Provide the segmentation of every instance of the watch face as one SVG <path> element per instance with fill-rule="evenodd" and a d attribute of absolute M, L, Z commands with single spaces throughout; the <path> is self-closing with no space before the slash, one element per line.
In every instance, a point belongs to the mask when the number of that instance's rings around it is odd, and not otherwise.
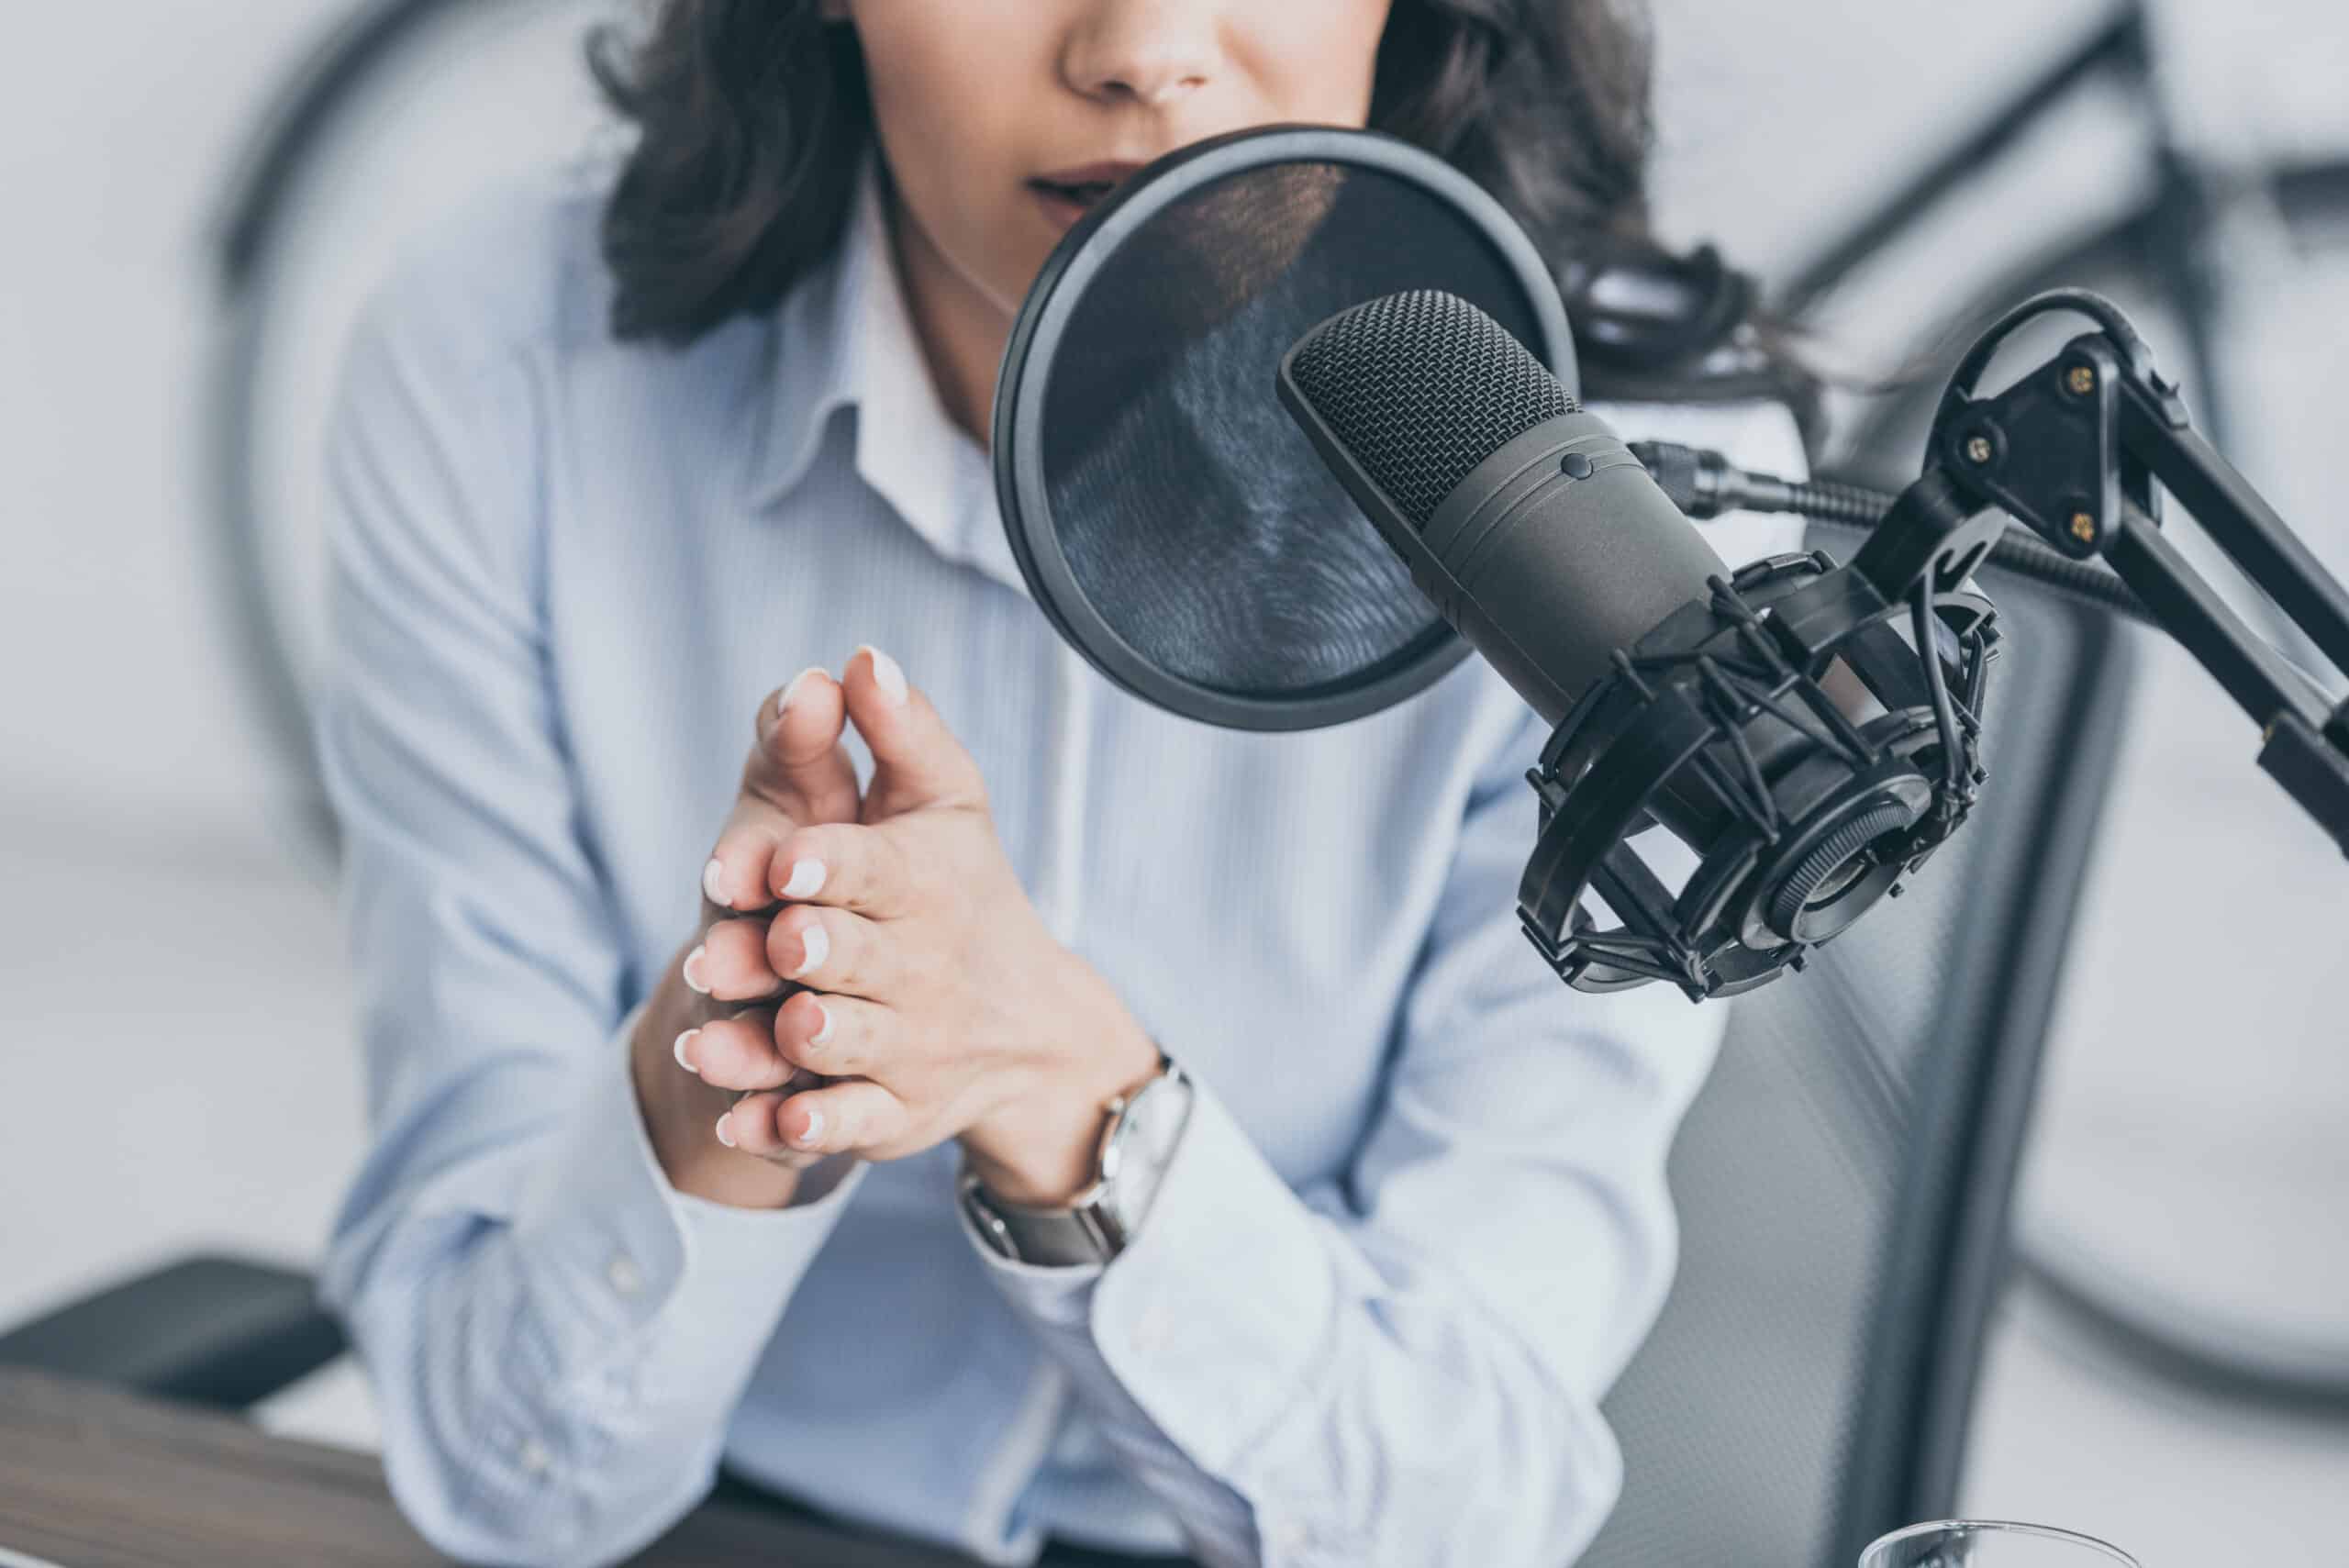
<path fill-rule="evenodd" d="M 1190 1096 L 1188 1083 L 1163 1074 L 1147 1084 L 1130 1108 L 1127 1118 L 1134 1124 L 1131 1135 L 1140 1150 L 1146 1151 L 1152 1163 L 1162 1167 L 1172 1152 L 1186 1117 Z"/>
<path fill-rule="evenodd" d="M 1125 1229 L 1138 1225 L 1171 1158 L 1187 1116 L 1192 1095 L 1188 1081 L 1171 1072 L 1151 1080 L 1133 1096 L 1117 1129 L 1107 1196 Z"/>

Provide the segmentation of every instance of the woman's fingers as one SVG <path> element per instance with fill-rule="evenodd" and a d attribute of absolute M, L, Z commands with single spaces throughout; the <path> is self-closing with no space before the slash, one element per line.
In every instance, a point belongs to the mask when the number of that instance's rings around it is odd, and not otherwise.
<path fill-rule="evenodd" d="M 820 1151 L 793 1148 L 774 1135 L 775 1115 L 788 1092 L 778 1090 L 747 1095 L 737 1100 L 716 1124 L 715 1136 L 724 1145 L 796 1169 L 806 1169 L 824 1157 Z"/>
<path fill-rule="evenodd" d="M 764 940 L 766 965 L 776 975 L 808 987 L 869 997 L 887 994 L 898 969 L 896 940 L 888 936 L 888 928 L 845 910 L 803 905 L 785 907 L 767 926 Z"/>
<path fill-rule="evenodd" d="M 818 902 L 882 921 L 907 913 L 914 895 L 916 874 L 901 840 L 883 828 L 857 824 L 825 823 L 796 826 L 775 846 L 766 894 L 779 899 Z"/>
<path fill-rule="evenodd" d="M 722 912 L 749 912 L 763 909 L 774 901 L 765 888 L 776 844 L 799 826 L 771 803 L 746 795 L 737 799 L 701 873 L 704 899 Z"/>
<path fill-rule="evenodd" d="M 905 1135 L 909 1117 L 904 1104 L 886 1089 L 866 1079 L 846 1079 L 794 1093 L 779 1092 L 746 1096 L 730 1112 L 728 1128 L 738 1148 L 768 1155 L 794 1152 L 816 1156 L 886 1146 Z"/>
<path fill-rule="evenodd" d="M 809 666 L 760 706 L 754 740 L 738 796 L 702 873 L 703 894 L 709 903 L 723 909 L 750 912 L 771 905 L 770 882 L 788 880 L 787 868 L 778 879 L 772 867 L 778 843 L 798 827 L 814 822 L 855 822 L 861 806 L 853 762 L 842 740 L 846 709 L 841 688 L 820 666 Z"/>
<path fill-rule="evenodd" d="M 864 739 L 875 763 L 865 798 L 871 818 L 877 821 L 927 806 L 962 806 L 985 810 L 988 797 L 979 765 L 950 729 L 925 693 L 910 685 L 896 660 L 868 644 L 861 644 L 844 666 L 843 701 L 850 717 Z"/>
<path fill-rule="evenodd" d="M 803 826 L 803 820 L 773 801 L 746 793 L 737 798 L 702 870 L 703 897 L 721 912 L 753 912 L 766 908 L 775 901 L 770 883 L 789 880 L 789 865 L 775 864 L 782 844 Z"/>
<path fill-rule="evenodd" d="M 762 705 L 751 751 L 743 774 L 741 794 L 771 801 L 799 821 L 856 821 L 861 802 L 854 765 L 842 740 L 847 711 L 844 692 L 821 666 L 809 666 Z"/>
<path fill-rule="evenodd" d="M 678 1065 L 714 1087 L 740 1092 L 788 1087 L 795 1078 L 811 1084 L 818 1081 L 816 1073 L 803 1069 L 775 1048 L 775 1013 L 773 1007 L 744 1007 L 740 1012 L 696 1026 L 677 1037 L 673 1051 Z"/>
<path fill-rule="evenodd" d="M 885 1005 L 853 996 L 802 991 L 786 999 L 774 1015 L 773 1043 L 784 1058 L 813 1074 L 840 1078 L 868 1075 L 880 1059 L 878 1036 L 890 1021 L 891 1011 Z"/>
<path fill-rule="evenodd" d="M 684 960 L 683 976 L 689 987 L 721 1003 L 774 998 L 784 983 L 773 967 L 769 955 L 768 920 L 762 917 L 720 920 L 705 930 L 701 942 Z"/>

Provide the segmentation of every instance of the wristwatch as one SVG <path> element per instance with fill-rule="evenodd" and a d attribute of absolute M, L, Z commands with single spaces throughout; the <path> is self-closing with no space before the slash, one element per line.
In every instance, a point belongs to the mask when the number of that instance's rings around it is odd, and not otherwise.
<path fill-rule="evenodd" d="M 980 1233 L 999 1254 L 1020 1262 L 1049 1265 L 1074 1265 L 1108 1261 L 1124 1249 L 1141 1223 L 1187 1121 L 1193 1095 L 1190 1080 L 1162 1050 L 1159 1072 L 1135 1089 L 1107 1101 L 1095 1178 L 1066 1207 L 1038 1207 L 1007 1202 L 988 1192 L 964 1155 L 959 1184 L 959 1196 Z"/>

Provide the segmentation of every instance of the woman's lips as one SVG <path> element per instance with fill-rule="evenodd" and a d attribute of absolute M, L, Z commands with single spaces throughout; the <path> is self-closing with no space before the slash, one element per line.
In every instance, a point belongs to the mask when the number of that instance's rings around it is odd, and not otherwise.
<path fill-rule="evenodd" d="M 1049 222 L 1058 230 L 1066 231 L 1082 219 L 1092 205 L 1090 201 L 1080 200 L 1040 181 L 1030 181 L 1028 187 Z"/>
<path fill-rule="evenodd" d="M 1054 226 L 1063 230 L 1074 225 L 1093 206 L 1142 165 L 1130 161 L 1103 161 L 1057 171 L 1028 180 L 1027 185 Z"/>

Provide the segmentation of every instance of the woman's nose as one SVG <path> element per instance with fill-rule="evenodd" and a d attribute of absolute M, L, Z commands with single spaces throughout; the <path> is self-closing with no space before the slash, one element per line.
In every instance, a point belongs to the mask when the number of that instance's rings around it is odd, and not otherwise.
<path fill-rule="evenodd" d="M 1154 108 L 1170 105 L 1209 81 L 1219 68 L 1223 5 L 1217 0 L 1098 0 L 1084 8 L 1064 46 L 1063 70 L 1069 86 L 1085 95 L 1103 100 L 1129 99 Z"/>

